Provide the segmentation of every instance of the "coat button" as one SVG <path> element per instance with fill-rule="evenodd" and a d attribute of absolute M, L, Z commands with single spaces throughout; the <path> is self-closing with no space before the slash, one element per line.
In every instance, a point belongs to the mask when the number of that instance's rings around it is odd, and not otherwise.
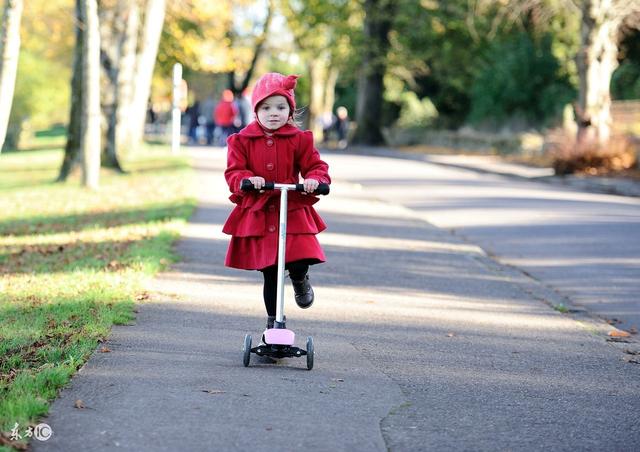
<path fill-rule="evenodd" d="M 269 146 L 272 146 L 274 143 L 272 139 L 267 139 L 266 143 L 268 147 Z"/>
<path fill-rule="evenodd" d="M 274 232 L 276 231 L 276 227 L 272 225 L 268 227 L 268 231 L 270 232 Z"/>
<path fill-rule="evenodd" d="M 274 168 L 274 164 L 272 163 L 267 163 L 266 165 L 266 169 L 269 170 L 273 170 Z"/>

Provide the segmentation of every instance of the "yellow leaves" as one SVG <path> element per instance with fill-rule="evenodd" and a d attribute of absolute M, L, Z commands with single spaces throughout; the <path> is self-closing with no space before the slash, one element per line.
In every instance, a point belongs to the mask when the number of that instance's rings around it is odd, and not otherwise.
<path fill-rule="evenodd" d="M 631 336 L 632 335 L 628 332 L 621 330 L 613 330 L 608 333 L 608 336 L 615 338 L 627 338 Z"/>

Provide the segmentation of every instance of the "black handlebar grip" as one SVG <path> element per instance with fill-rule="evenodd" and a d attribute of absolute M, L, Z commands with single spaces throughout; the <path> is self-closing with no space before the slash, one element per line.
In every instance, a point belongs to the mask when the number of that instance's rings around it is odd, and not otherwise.
<path fill-rule="evenodd" d="M 320 183 L 318 187 L 314 192 L 314 194 L 323 195 L 328 195 L 330 192 L 330 185 L 325 183 Z"/>
<path fill-rule="evenodd" d="M 244 191 L 255 191 L 255 189 L 253 183 L 248 179 L 243 179 L 241 183 L 241 190 Z M 259 190 L 273 190 L 274 188 L 274 183 L 272 182 L 265 182 L 265 185 Z"/>
<path fill-rule="evenodd" d="M 330 187 L 329 184 L 324 183 L 320 183 L 317 188 L 312 194 L 317 195 L 328 195 L 330 191 Z M 296 191 L 305 191 L 304 189 L 304 185 L 302 184 L 296 184 Z"/>
<path fill-rule="evenodd" d="M 243 179 L 241 182 L 241 190 L 244 191 L 250 191 L 254 190 L 254 187 L 252 182 L 248 179 Z"/>

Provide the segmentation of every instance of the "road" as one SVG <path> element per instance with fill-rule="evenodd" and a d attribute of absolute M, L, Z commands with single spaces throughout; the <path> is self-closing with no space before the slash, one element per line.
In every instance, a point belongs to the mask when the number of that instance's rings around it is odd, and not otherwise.
<path fill-rule="evenodd" d="M 111 353 L 96 353 L 56 401 L 47 420 L 55 433 L 49 441 L 33 444 L 33 450 L 194 450 L 265 451 L 576 450 L 635 450 L 640 439 L 640 368 L 623 349 L 637 350 L 638 343 L 614 344 L 606 341 L 609 326 L 584 314 L 562 314 L 549 306 L 564 300 L 566 287 L 588 295 L 590 285 L 621 302 L 638 267 L 637 253 L 624 234 L 637 234 L 638 204 L 631 200 L 579 193 L 398 159 L 327 154 L 334 179 L 331 195 L 316 205 L 330 228 L 320 236 L 329 261 L 311 269 L 317 302 L 305 312 L 287 303 L 288 326 L 297 332 L 298 342 L 313 334 L 316 346 L 316 367 L 306 372 L 303 360 L 283 360 L 277 365 L 242 366 L 240 349 L 245 332 L 258 336 L 264 324 L 260 279 L 257 274 L 222 267 L 227 239 L 219 230 L 230 210 L 222 175 L 226 157 L 221 149 L 192 149 L 198 172 L 201 203 L 177 249 L 185 260 L 152 282 L 153 298 L 140 306 L 135 326 L 115 327 L 108 343 Z M 530 271 L 554 266 L 554 257 L 581 236 L 569 226 L 583 224 L 605 236 L 596 219 L 619 227 L 608 241 L 628 242 L 617 256 L 614 247 L 596 257 L 608 266 L 622 265 L 628 270 L 615 285 L 597 270 L 582 277 L 569 265 L 573 260 L 596 266 L 587 255 L 563 255 L 563 274 L 550 281 Z M 602 253 L 593 239 L 584 248 Z M 86 409 L 72 407 L 81 398 Z"/>

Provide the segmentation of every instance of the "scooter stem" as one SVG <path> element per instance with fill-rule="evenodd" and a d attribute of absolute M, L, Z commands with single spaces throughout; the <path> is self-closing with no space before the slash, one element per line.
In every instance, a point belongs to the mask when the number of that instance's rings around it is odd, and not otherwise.
<path fill-rule="evenodd" d="M 286 239 L 287 221 L 288 188 L 285 183 L 280 186 L 278 183 L 277 189 L 281 190 L 280 199 L 279 228 L 278 255 L 278 266 L 277 285 L 278 289 L 277 293 L 276 314 L 276 325 L 282 328 L 284 327 L 284 279 L 285 259 Z"/>

